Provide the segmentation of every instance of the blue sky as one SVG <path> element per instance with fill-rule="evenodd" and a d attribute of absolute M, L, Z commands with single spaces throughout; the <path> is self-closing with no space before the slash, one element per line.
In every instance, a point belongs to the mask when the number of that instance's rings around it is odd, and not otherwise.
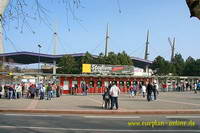
<path fill-rule="evenodd" d="M 176 37 L 176 53 L 181 53 L 185 59 L 190 55 L 196 59 L 199 58 L 200 38 L 200 21 L 196 18 L 189 18 L 190 15 L 185 0 L 119 0 L 120 5 L 116 0 L 81 0 L 81 7 L 75 10 L 75 15 L 80 20 L 75 20 L 72 15 L 68 15 L 68 19 L 63 5 L 59 2 L 44 0 L 40 3 L 48 10 L 48 16 L 50 27 L 57 30 L 59 38 L 58 54 L 69 53 L 80 53 L 88 51 L 93 54 L 99 54 L 100 52 L 104 52 L 105 38 L 106 26 L 108 22 L 110 35 L 109 44 L 109 51 L 119 52 L 126 51 L 129 55 L 144 58 L 144 52 L 147 30 L 150 29 L 150 54 L 149 59 L 153 60 L 156 56 L 160 55 L 164 57 L 168 60 L 170 59 L 170 46 L 168 42 L 168 37 Z M 34 34 L 26 27 L 21 34 L 20 30 L 16 29 L 16 22 L 10 22 L 6 31 L 8 37 L 12 40 L 13 44 L 11 44 L 9 40 L 4 40 L 6 52 L 27 51 L 38 52 L 37 44 L 42 45 L 41 52 L 51 54 L 53 50 L 53 31 L 41 21 L 37 20 L 30 20 L 29 23 L 36 34 Z M 119 11 L 121 8 L 121 14 Z M 30 9 L 29 13 L 31 13 Z"/>

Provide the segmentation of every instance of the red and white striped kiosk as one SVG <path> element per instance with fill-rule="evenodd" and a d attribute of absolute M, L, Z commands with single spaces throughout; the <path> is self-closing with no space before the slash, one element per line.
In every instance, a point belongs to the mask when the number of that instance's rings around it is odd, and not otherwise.
<path fill-rule="evenodd" d="M 145 82 L 151 80 L 153 80 L 152 77 L 144 76 L 134 76 L 134 74 L 132 72 L 133 70 L 126 66 L 106 65 L 99 65 L 93 64 L 95 65 L 89 64 L 83 64 L 83 73 L 85 74 L 68 74 L 61 76 L 60 77 L 60 84 L 63 89 L 63 94 L 70 94 L 72 89 L 70 89 L 76 85 L 77 86 L 76 93 L 82 93 L 82 90 L 81 85 L 83 82 L 87 84 L 88 86 L 88 93 L 103 93 L 106 87 L 108 87 L 109 83 L 114 82 L 115 82 L 122 92 L 127 93 L 130 87 L 130 86 L 134 84 L 134 82 L 140 83 L 141 82 Z"/>

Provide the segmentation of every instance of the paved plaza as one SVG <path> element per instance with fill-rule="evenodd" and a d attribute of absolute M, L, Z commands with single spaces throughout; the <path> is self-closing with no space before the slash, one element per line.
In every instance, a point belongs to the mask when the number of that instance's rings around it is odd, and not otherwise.
<path fill-rule="evenodd" d="M 0 99 L 0 110 L 18 109 L 23 110 L 42 110 L 40 109 L 49 110 L 96 110 L 100 111 L 106 109 L 102 109 L 102 104 L 103 102 L 101 94 L 89 94 L 88 96 L 76 95 L 62 95 L 61 97 L 57 98 L 52 98 L 52 100 L 38 100 L 38 98 L 32 99 L 23 99 L 25 98 L 13 100 L 4 99 Z M 140 95 L 130 98 L 128 94 L 121 94 L 119 97 L 119 110 L 123 111 L 144 110 L 200 110 L 200 93 L 196 94 L 193 93 L 195 92 L 160 92 L 156 101 L 151 101 L 149 102 L 144 98 Z"/>

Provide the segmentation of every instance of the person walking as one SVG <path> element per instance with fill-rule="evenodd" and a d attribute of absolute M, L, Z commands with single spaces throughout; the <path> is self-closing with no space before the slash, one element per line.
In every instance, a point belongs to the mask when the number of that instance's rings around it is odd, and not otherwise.
<path fill-rule="evenodd" d="M 157 92 L 157 85 L 154 81 L 153 83 L 152 90 L 154 98 L 153 100 L 157 100 L 157 96 L 156 98 L 157 94 L 156 96 Z"/>
<path fill-rule="evenodd" d="M 35 97 L 35 93 L 36 89 L 35 85 L 32 84 L 30 87 L 30 95 L 31 99 L 34 99 Z"/>
<path fill-rule="evenodd" d="M 110 109 L 112 110 L 114 106 L 114 104 L 117 110 L 119 106 L 118 105 L 118 97 L 120 93 L 120 91 L 119 87 L 116 86 L 116 83 L 113 83 L 113 86 L 111 88 L 109 92 L 110 92 L 111 100 L 111 108 Z"/>
<path fill-rule="evenodd" d="M 146 88 L 146 86 L 143 82 L 142 85 L 142 92 L 143 98 L 145 98 Z"/>
<path fill-rule="evenodd" d="M 43 100 L 44 99 L 45 91 L 45 86 L 41 84 L 39 92 L 40 94 L 40 100 Z"/>
<path fill-rule="evenodd" d="M 55 98 L 56 96 L 56 92 L 57 86 L 54 82 L 52 85 L 52 97 Z"/>
<path fill-rule="evenodd" d="M 135 94 L 133 87 L 133 85 L 131 85 L 129 91 L 130 95 L 128 96 L 131 98 L 133 98 Z"/>
<path fill-rule="evenodd" d="M 56 92 L 56 97 L 60 97 L 60 90 L 61 90 L 59 85 L 57 85 Z"/>
<path fill-rule="evenodd" d="M 10 100 L 13 99 L 13 94 L 14 90 L 11 85 L 10 87 L 9 85 L 8 90 L 8 97 Z"/>
<path fill-rule="evenodd" d="M 21 98 L 22 94 L 22 88 L 20 84 L 18 84 L 16 88 L 16 90 L 17 96 L 16 94 L 17 99 Z"/>
<path fill-rule="evenodd" d="M 0 100 L 2 98 L 3 92 L 3 88 L 1 84 L 0 85 Z"/>
<path fill-rule="evenodd" d="M 147 100 L 148 102 L 152 100 L 151 97 L 152 92 L 153 88 L 151 81 L 149 81 L 149 82 L 146 89 L 147 93 Z"/>
<path fill-rule="evenodd" d="M 47 87 L 47 100 L 51 100 L 52 94 L 51 96 L 52 88 L 50 82 Z"/>
<path fill-rule="evenodd" d="M 9 87 L 6 83 L 4 86 L 4 96 L 5 98 L 9 98 Z"/>
<path fill-rule="evenodd" d="M 197 85 L 198 84 L 194 83 L 194 93 L 197 94 Z"/>

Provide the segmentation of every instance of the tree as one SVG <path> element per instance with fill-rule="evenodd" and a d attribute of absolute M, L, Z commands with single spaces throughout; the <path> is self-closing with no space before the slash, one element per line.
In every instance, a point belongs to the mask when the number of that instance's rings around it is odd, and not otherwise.
<path fill-rule="evenodd" d="M 186 2 L 189 8 L 191 16 L 189 17 L 198 17 L 196 18 L 200 19 L 200 0 L 186 0 Z"/>
<path fill-rule="evenodd" d="M 118 58 L 120 66 L 121 65 L 133 65 L 133 61 L 131 60 L 130 55 L 129 57 L 125 51 L 121 52 L 123 53 L 118 53 Z"/>
<path fill-rule="evenodd" d="M 120 63 L 118 59 L 118 56 L 113 52 L 109 52 L 107 57 L 103 58 L 105 59 L 105 64 L 115 65 L 119 65 Z"/>
<path fill-rule="evenodd" d="M 87 51 L 83 57 L 81 57 L 81 63 L 84 64 L 94 64 L 95 62 L 94 57 L 88 52 Z"/>
<path fill-rule="evenodd" d="M 130 56 L 127 55 L 125 51 L 124 51 L 121 53 L 115 54 L 114 52 L 110 52 L 109 51 L 108 56 L 104 56 L 102 52 L 98 57 L 97 61 L 100 61 L 96 64 L 103 64 L 118 65 L 133 65 L 133 63 L 130 57 Z"/>
<path fill-rule="evenodd" d="M 195 76 L 200 76 L 200 59 L 197 59 L 195 63 Z"/>
<path fill-rule="evenodd" d="M 152 69 L 155 70 L 156 70 L 156 74 L 159 75 L 168 75 L 170 71 L 170 63 L 163 58 L 164 57 L 159 56 L 155 58 L 151 66 Z"/>
<path fill-rule="evenodd" d="M 185 67 L 184 60 L 185 59 L 183 59 L 181 54 L 176 54 L 173 59 L 172 62 L 173 66 L 175 67 L 176 73 L 179 77 L 180 76 L 183 75 L 184 65 Z"/>
<path fill-rule="evenodd" d="M 184 70 L 183 71 L 183 75 L 188 76 L 196 76 L 196 63 L 195 58 L 194 60 L 191 56 L 187 58 L 185 64 Z"/>
<path fill-rule="evenodd" d="M 66 55 L 62 57 L 59 62 L 58 65 L 59 69 L 58 67 L 58 73 L 65 74 L 71 74 L 79 72 L 78 71 L 77 64 L 74 57 L 73 57 L 69 55 Z"/>
<path fill-rule="evenodd" d="M 105 58 L 106 58 L 103 53 L 101 53 L 97 56 L 99 57 L 95 60 L 97 60 L 96 63 L 97 64 L 106 64 Z"/>

